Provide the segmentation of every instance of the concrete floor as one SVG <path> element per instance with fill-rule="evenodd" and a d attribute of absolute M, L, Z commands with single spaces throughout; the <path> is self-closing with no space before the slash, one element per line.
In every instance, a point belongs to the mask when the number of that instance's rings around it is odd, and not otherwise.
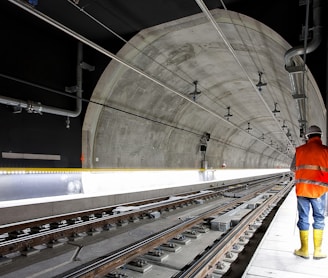
<path fill-rule="evenodd" d="M 328 259 L 316 260 L 312 260 L 313 248 L 313 243 L 312 236 L 309 236 L 310 260 L 303 259 L 294 255 L 293 250 L 300 248 L 299 231 L 296 225 L 297 220 L 296 199 L 295 191 L 292 190 L 278 211 L 272 223 L 266 233 L 259 247 L 253 257 L 249 266 L 245 272 L 242 278 L 303 278 L 324 277 L 328 277 Z M 328 252 L 327 244 L 328 240 L 328 231 L 326 227 L 322 246 L 323 252 Z M 326 219 L 326 226 L 327 228 L 327 217 Z"/>

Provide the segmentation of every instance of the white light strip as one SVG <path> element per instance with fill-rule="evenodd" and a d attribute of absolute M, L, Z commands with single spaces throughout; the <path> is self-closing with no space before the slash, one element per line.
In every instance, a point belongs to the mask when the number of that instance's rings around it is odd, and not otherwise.
<path fill-rule="evenodd" d="M 42 154 L 23 153 L 4 152 L 2 152 L 2 158 L 15 159 L 22 159 L 41 160 L 61 160 L 61 156 L 60 155 Z"/>

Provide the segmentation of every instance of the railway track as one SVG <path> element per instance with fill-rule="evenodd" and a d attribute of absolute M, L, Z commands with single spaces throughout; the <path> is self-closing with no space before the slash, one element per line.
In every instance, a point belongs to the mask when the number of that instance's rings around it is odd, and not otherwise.
<path fill-rule="evenodd" d="M 11 252 L 21 252 L 32 246 L 49 243 L 59 239 L 72 236 L 116 223 L 120 223 L 145 216 L 149 216 L 153 213 L 174 210 L 178 208 L 197 206 L 199 200 L 207 201 L 219 199 L 224 199 L 223 195 L 234 190 L 239 193 L 242 188 L 247 189 L 248 194 L 231 200 L 227 203 L 221 204 L 195 216 L 189 218 L 140 240 L 92 261 L 55 277 L 125 277 L 115 273 L 121 266 L 134 262 L 138 265 L 139 258 L 148 252 L 153 252 L 160 246 L 170 243 L 171 239 L 178 237 L 187 231 L 192 231 L 194 227 L 203 225 L 214 215 L 221 215 L 236 208 L 242 204 L 271 189 L 276 187 L 279 182 L 276 178 L 263 181 L 257 181 L 252 184 L 242 185 L 237 185 L 233 188 L 220 188 L 220 190 L 210 190 L 202 192 L 196 192 L 171 200 L 165 199 L 148 202 L 140 202 L 136 210 L 136 203 L 125 207 L 126 211 L 110 207 L 100 210 L 84 212 L 77 214 L 62 216 L 46 219 L 40 219 L 27 223 L 18 223 L 17 227 L 13 225 L 1 226 L 0 231 L 7 235 L 0 244 L 0 254 L 5 255 Z M 247 228 L 267 210 L 276 203 L 278 199 L 283 197 L 289 189 L 286 185 L 281 187 L 283 188 L 274 194 L 270 194 L 270 198 L 262 205 L 255 209 L 228 233 L 204 252 L 198 262 L 194 261 L 189 266 L 184 268 L 182 272 L 178 272 L 176 277 L 205 277 L 220 259 L 231 247 L 231 243 L 240 238 Z M 23 228 L 24 236 L 11 237 L 12 234 L 20 234 Z M 112 272 L 114 276 L 110 276 Z"/>

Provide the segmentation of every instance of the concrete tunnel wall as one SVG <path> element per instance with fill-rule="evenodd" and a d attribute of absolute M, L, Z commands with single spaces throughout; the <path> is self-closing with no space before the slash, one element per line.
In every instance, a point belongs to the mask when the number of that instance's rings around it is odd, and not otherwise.
<path fill-rule="evenodd" d="M 82 142 L 82 149 L 85 159 L 83 167 L 90 168 L 201 168 L 204 157 L 209 167 L 220 168 L 223 163 L 232 168 L 288 168 L 294 153 L 293 147 L 288 147 L 284 132 L 278 125 L 282 125 L 283 120 L 287 122 L 296 146 L 302 143 L 299 134 L 298 111 L 290 90 L 290 80 L 284 68 L 284 54 L 291 46 L 273 30 L 253 19 L 237 13 L 216 9 L 213 14 L 238 57 L 237 61 L 207 19 L 201 14 L 167 23 L 144 30 L 131 39 L 116 55 L 153 78 L 155 82 L 120 63 L 112 60 L 102 75 L 95 89 L 91 101 L 103 104 L 89 103 L 83 127 Z M 309 103 L 310 107 L 322 107 L 308 111 L 309 120 L 319 125 L 325 126 L 325 111 L 320 93 L 310 72 L 306 84 L 310 88 Z M 267 86 L 259 93 L 254 85 L 258 79 L 257 74 L 259 69 L 265 69 Z M 193 89 L 193 80 L 198 80 L 200 93 L 195 100 L 190 100 Z M 200 146 L 205 133 L 210 133 L 210 139 L 207 143 L 206 153 L 200 151 Z M 279 102 L 280 114 L 274 117 L 268 109 L 275 102 Z M 225 116 L 228 106 L 232 107 L 232 116 L 229 120 Z M 251 130 L 247 130 L 247 123 L 251 123 Z M 262 135 L 265 139 L 259 140 Z"/>

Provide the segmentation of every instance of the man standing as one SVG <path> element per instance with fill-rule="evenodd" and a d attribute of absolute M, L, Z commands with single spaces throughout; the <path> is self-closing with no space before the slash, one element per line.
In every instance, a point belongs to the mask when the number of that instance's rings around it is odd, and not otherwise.
<path fill-rule="evenodd" d="M 328 192 L 328 147 L 322 144 L 321 138 L 322 132 L 318 126 L 313 125 L 310 126 L 305 135 L 307 143 L 296 148 L 296 152 L 292 163 L 290 169 L 295 172 L 295 180 L 297 201 L 298 217 L 297 227 L 299 228 L 300 234 L 301 248 L 294 251 L 295 255 L 308 259 L 309 257 L 308 245 L 309 229 L 310 226 L 309 219 L 310 208 L 312 208 L 313 224 L 313 234 L 314 250 L 313 259 L 320 259 L 328 257 L 321 252 L 321 247 L 325 220 L 326 192 Z"/>

